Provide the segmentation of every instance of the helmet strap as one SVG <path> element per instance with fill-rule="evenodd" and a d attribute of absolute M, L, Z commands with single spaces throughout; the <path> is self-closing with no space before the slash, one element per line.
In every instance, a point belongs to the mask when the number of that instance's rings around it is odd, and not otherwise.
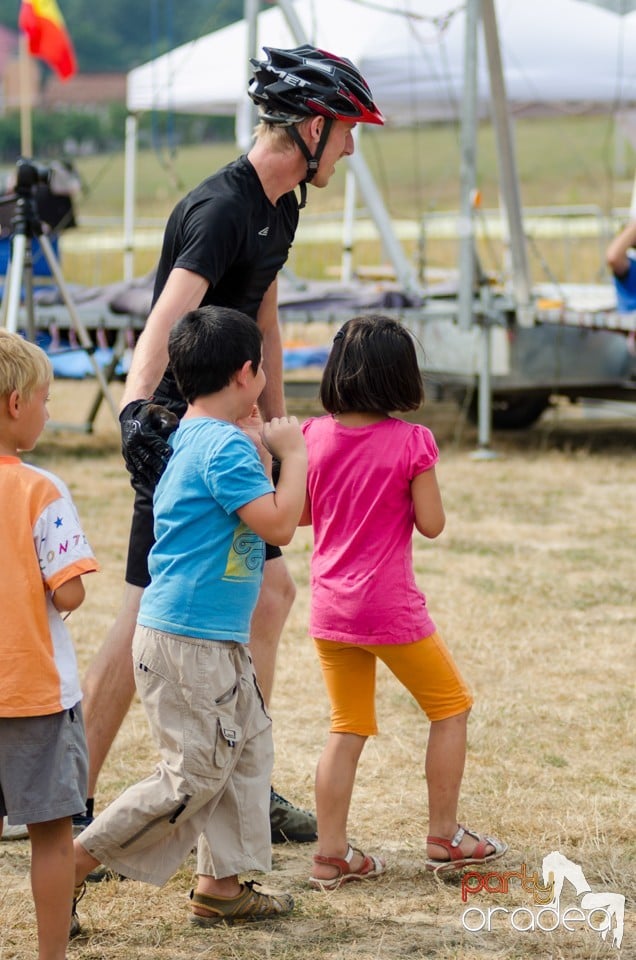
<path fill-rule="evenodd" d="M 305 177 L 300 184 L 300 200 L 299 209 L 303 209 L 306 204 L 306 199 L 307 193 L 306 184 L 312 180 L 316 173 L 326 144 L 330 133 L 333 122 L 333 118 L 325 117 L 321 135 L 314 154 L 312 155 L 307 145 L 301 136 L 296 126 L 290 127 L 288 131 L 293 140 L 296 142 L 307 163 L 307 169 Z"/>

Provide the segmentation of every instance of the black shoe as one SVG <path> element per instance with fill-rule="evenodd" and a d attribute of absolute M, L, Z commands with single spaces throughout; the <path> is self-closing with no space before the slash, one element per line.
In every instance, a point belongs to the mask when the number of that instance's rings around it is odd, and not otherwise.
<path fill-rule="evenodd" d="M 78 836 L 86 828 L 93 822 L 94 818 L 93 816 L 86 813 L 74 815 L 72 818 L 72 829 L 74 838 Z"/>
<path fill-rule="evenodd" d="M 299 808 L 295 806 L 271 788 L 270 811 L 271 843 L 295 842 L 299 843 L 312 842 L 317 839 L 317 827 L 315 815 L 308 811 Z"/>
<path fill-rule="evenodd" d="M 100 865 L 86 875 L 86 883 L 97 883 L 115 880 L 119 881 L 123 881 L 127 879 L 127 877 L 117 872 L 115 872 L 101 863 Z"/>

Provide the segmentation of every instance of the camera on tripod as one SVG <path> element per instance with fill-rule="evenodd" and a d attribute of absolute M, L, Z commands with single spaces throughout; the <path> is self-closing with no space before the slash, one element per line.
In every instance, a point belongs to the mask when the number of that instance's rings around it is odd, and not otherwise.
<path fill-rule="evenodd" d="M 2 246 L 14 231 L 16 210 L 18 202 L 22 211 L 29 210 L 32 219 L 37 217 L 56 235 L 62 231 L 76 226 L 73 199 L 80 194 L 82 185 L 79 175 L 70 162 L 53 160 L 49 165 L 29 158 L 20 157 L 11 169 L 5 173 L 0 172 L 0 276 L 5 272 L 8 250 L 3 251 Z"/>
<path fill-rule="evenodd" d="M 33 160 L 21 157 L 16 163 L 16 174 L 15 189 L 19 196 L 26 193 L 30 193 L 39 185 L 49 185 L 51 181 L 53 173 L 52 168 Z"/>
<path fill-rule="evenodd" d="M 20 279 L 25 272 L 28 277 L 23 288 L 33 291 L 32 277 L 49 278 L 55 275 L 50 261 L 58 257 L 60 231 L 76 226 L 72 198 L 81 188 L 81 179 L 70 163 L 56 161 L 46 164 L 21 156 L 3 179 L 0 175 L 0 292 L 2 296 L 2 310 L 7 312 L 15 330 L 19 311 L 22 285 L 17 279 L 15 292 L 10 300 L 4 295 L 9 287 L 9 271 Z M 44 233 L 49 251 L 43 250 Z M 4 289 L 1 281 L 5 277 Z"/>

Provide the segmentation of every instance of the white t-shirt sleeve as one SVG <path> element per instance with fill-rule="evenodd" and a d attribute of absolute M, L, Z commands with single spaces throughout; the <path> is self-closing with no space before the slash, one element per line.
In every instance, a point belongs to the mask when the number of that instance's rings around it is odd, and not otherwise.
<path fill-rule="evenodd" d="M 86 561 L 93 561 L 90 569 L 95 569 L 93 553 L 81 526 L 73 501 L 62 496 L 50 503 L 41 513 L 34 527 L 34 542 L 44 583 L 52 590 L 73 577 L 87 571 Z"/>

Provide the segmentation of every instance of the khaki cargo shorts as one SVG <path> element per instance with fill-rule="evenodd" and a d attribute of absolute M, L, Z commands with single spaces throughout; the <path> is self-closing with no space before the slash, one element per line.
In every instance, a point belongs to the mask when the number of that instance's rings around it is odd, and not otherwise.
<path fill-rule="evenodd" d="M 242 644 L 184 637 L 138 626 L 132 643 L 136 685 L 161 759 L 152 775 L 127 789 L 79 837 L 80 844 L 101 863 L 128 877 L 161 886 L 180 866 L 199 839 L 197 872 L 219 878 L 254 870 L 267 871 L 272 867 L 269 810 L 273 749 L 271 724 L 257 683 L 248 649 Z"/>

